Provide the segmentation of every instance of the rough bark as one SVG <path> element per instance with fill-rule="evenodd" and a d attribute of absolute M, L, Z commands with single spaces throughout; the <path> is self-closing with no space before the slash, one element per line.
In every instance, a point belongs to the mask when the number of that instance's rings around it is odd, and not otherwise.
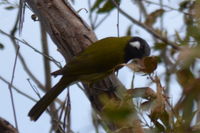
<path fill-rule="evenodd" d="M 0 133 L 18 133 L 17 129 L 12 126 L 9 122 L 4 119 L 0 117 Z"/>
<path fill-rule="evenodd" d="M 26 0 L 26 1 L 33 11 L 38 17 L 41 22 L 52 39 L 57 46 L 59 51 L 64 57 L 66 61 L 70 61 L 71 58 L 83 50 L 89 45 L 97 40 L 95 33 L 91 29 L 80 17 L 73 9 L 68 2 L 64 2 L 64 0 Z M 93 107 L 99 114 L 101 116 L 102 112 L 103 104 L 100 99 L 100 96 L 103 95 L 107 96 L 109 98 L 114 99 L 117 101 L 121 101 L 117 94 L 116 89 L 112 89 L 121 84 L 117 78 L 113 74 L 102 81 L 95 84 L 95 88 L 90 88 L 86 85 L 84 85 L 86 93 Z M 115 123 L 108 123 L 108 127 L 113 131 L 117 129 L 124 128 L 120 125 Z M 124 133 L 126 132 L 130 132 L 129 128 L 120 131 Z M 130 127 L 126 125 L 122 125 L 128 127 Z"/>

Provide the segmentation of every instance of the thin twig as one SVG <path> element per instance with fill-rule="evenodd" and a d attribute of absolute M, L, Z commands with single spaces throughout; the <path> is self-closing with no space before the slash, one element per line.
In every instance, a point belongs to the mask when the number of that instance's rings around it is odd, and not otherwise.
<path fill-rule="evenodd" d="M 77 86 L 84 92 L 85 92 L 85 88 L 80 85 L 82 84 L 76 83 Z"/>
<path fill-rule="evenodd" d="M 77 13 L 81 13 L 79 12 L 83 10 L 87 13 L 88 13 L 88 10 L 85 8 L 81 8 L 77 11 Z"/>
<path fill-rule="evenodd" d="M 193 15 L 187 12 L 182 11 L 178 9 L 171 7 L 167 5 L 162 4 L 163 7 L 176 11 L 177 11 L 186 15 Z M 160 3 L 157 3 L 152 1 L 146 0 L 141 0 L 149 4 L 153 4 L 159 6 L 161 6 Z"/>
<path fill-rule="evenodd" d="M 88 0 L 88 8 L 90 9 L 89 14 L 89 21 L 92 29 L 94 30 L 95 29 L 94 26 L 95 28 L 94 24 L 95 25 L 93 21 L 93 15 L 91 11 L 92 5 L 91 4 L 91 0 Z"/>
<path fill-rule="evenodd" d="M 151 128 L 150 124 L 149 124 L 147 119 L 146 121 L 146 118 L 144 116 L 144 112 L 142 110 L 141 106 L 141 102 L 138 101 L 136 105 L 137 105 L 136 108 L 138 111 L 137 111 L 139 114 L 141 118 L 141 120 L 142 118 L 144 122 L 143 122 L 145 125 L 146 126 L 150 128 Z"/>
<path fill-rule="evenodd" d="M 109 11 L 103 18 L 100 18 L 102 19 L 97 22 L 98 18 L 98 14 L 97 13 L 94 19 L 93 18 L 93 14 L 91 13 L 94 13 L 90 10 L 89 13 L 89 19 L 91 27 L 93 30 L 97 29 L 106 19 L 107 18 L 109 17 L 110 13 Z M 92 8 L 91 1 L 92 0 L 88 0 L 88 5 L 89 9 L 91 9 Z"/>
<path fill-rule="evenodd" d="M 15 124 L 15 128 L 16 126 L 17 131 L 19 131 L 18 128 L 18 124 L 17 119 L 15 106 L 14 102 L 14 98 L 13 94 L 12 89 L 14 78 L 16 67 L 17 63 L 17 59 L 19 52 L 19 47 L 20 49 L 19 45 L 18 45 L 16 53 L 16 57 L 15 57 L 13 69 L 12 74 L 11 81 L 9 85 L 8 86 L 9 92 L 10 90 L 10 95 L 12 106 L 14 118 Z"/>
<path fill-rule="evenodd" d="M 120 33 L 119 28 L 119 10 L 117 10 L 117 35 L 119 38 L 120 34 L 119 31 Z M 118 4 L 118 8 L 120 6 L 119 2 Z"/>
<path fill-rule="evenodd" d="M 135 76 L 135 72 L 133 72 L 133 74 L 131 82 L 131 88 L 134 88 L 134 84 Z"/>
<path fill-rule="evenodd" d="M 23 26 L 24 21 L 25 7 L 25 0 L 20 0 L 19 5 L 19 16 L 17 21 L 19 22 L 19 34 L 21 34 Z"/>
<path fill-rule="evenodd" d="M 28 82 L 31 87 L 38 97 L 41 98 L 41 96 L 38 90 L 30 81 L 30 79 L 27 79 Z M 55 101 L 56 102 L 59 104 L 60 104 L 64 103 L 58 98 L 56 98 Z M 37 100 L 33 100 L 36 101 L 37 103 Z"/>
<path fill-rule="evenodd" d="M 70 93 L 70 89 L 68 89 L 67 96 L 67 109 L 66 114 L 67 120 L 66 118 L 67 122 L 67 133 L 70 133 L 72 131 L 71 128 L 71 102 Z"/>
<path fill-rule="evenodd" d="M 160 19 L 160 28 L 162 32 L 164 29 L 164 23 L 163 19 L 164 21 L 163 14 Z M 163 1 L 164 0 L 161 0 L 159 1 L 161 9 L 163 9 L 164 10 L 163 6 L 164 8 Z"/>
<path fill-rule="evenodd" d="M 64 100 L 63 104 L 61 104 L 61 105 L 58 109 L 58 111 L 61 109 L 58 120 L 59 121 L 61 122 L 62 117 L 64 112 L 66 108 L 65 109 L 66 105 L 65 107 L 67 100 L 67 95 L 69 94 L 67 94 Z M 63 130 L 64 130 L 67 125 L 65 125 L 65 120 L 62 124 Z"/>
<path fill-rule="evenodd" d="M 139 8 L 139 9 L 141 12 L 141 14 L 142 12 L 145 18 L 146 18 L 148 14 L 146 9 L 142 1 L 140 0 L 132 0 L 133 4 L 135 2 L 138 4 Z"/>
<path fill-rule="evenodd" d="M 17 88 L 13 85 L 12 86 L 12 87 L 16 92 L 29 99 L 35 102 L 37 101 L 37 100 L 23 92 L 19 89 Z M 0 75 L 0 79 L 5 83 L 9 85 L 10 84 L 12 83 L 9 82 L 1 76 Z"/>
<path fill-rule="evenodd" d="M 62 68 L 60 62 L 56 61 L 53 57 L 46 55 L 38 50 L 32 46 L 27 42 L 25 40 L 21 40 L 18 38 L 7 33 L 0 29 L 0 33 L 2 33 L 2 34 L 14 39 L 22 43 L 23 44 L 24 44 L 32 49 L 36 52 L 45 57 L 54 63 L 56 64 L 54 65 L 56 65 L 60 68 Z"/>
<path fill-rule="evenodd" d="M 41 96 L 37 88 L 31 83 L 30 79 L 27 79 L 28 82 L 30 86 L 38 97 L 41 98 Z M 37 102 L 37 101 L 36 100 L 36 102 Z"/>
<path fill-rule="evenodd" d="M 52 85 L 51 81 L 51 77 L 50 72 L 51 74 L 51 68 L 50 64 L 49 59 L 47 59 L 44 55 L 43 57 L 44 66 L 45 76 L 45 87 L 46 89 L 50 89 L 51 87 L 51 83 Z M 47 40 L 47 33 L 46 33 L 44 28 L 42 24 L 43 23 L 40 23 L 41 35 L 42 51 L 43 54 L 48 56 L 49 57 L 48 43 Z"/>
<path fill-rule="evenodd" d="M 44 87 L 40 81 L 35 77 L 27 65 L 23 57 L 19 51 L 19 56 L 18 54 L 19 60 L 20 60 L 23 67 L 25 71 L 26 73 L 27 71 L 27 73 L 37 84 L 40 88 L 44 88 Z M 18 21 L 19 15 L 19 11 L 17 17 L 17 18 L 13 27 L 10 33 L 10 34 L 5 33 L 7 34 L 4 34 L 5 35 L 8 34 L 6 35 L 10 38 L 12 42 L 16 52 L 17 48 L 17 43 L 15 39 L 15 35 L 17 31 Z M 1 33 L 1 29 L 0 31 Z"/>
<path fill-rule="evenodd" d="M 110 16 L 110 12 L 108 13 L 100 20 L 99 21 L 94 27 L 94 29 L 97 29 L 106 19 L 107 18 Z M 95 23 L 97 22 L 95 21 L 94 21 Z"/>
<path fill-rule="evenodd" d="M 45 80 L 45 88 L 47 92 L 50 88 L 51 90 L 51 83 L 52 85 L 50 71 L 51 71 L 50 62 L 47 58 L 43 56 L 44 68 L 45 74 L 44 72 L 45 76 L 44 74 Z M 43 23 L 40 23 L 41 35 L 42 51 L 43 54 L 48 56 L 49 58 L 49 52 L 48 48 L 47 35 L 43 25 L 41 24 Z M 58 119 L 58 115 L 56 109 L 56 107 L 54 103 L 52 103 L 51 105 L 50 103 L 49 110 L 52 113 L 49 113 L 54 115 L 50 115 L 52 119 Z M 52 120 L 53 127 L 54 127 L 53 129 L 56 133 L 58 123 Z"/>

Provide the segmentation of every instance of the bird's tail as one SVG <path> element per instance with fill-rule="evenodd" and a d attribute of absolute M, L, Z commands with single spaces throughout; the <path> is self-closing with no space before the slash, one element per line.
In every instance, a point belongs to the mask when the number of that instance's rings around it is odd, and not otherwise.
<path fill-rule="evenodd" d="M 35 104 L 29 112 L 28 115 L 31 119 L 32 120 L 36 121 L 45 110 L 53 101 L 66 87 L 70 85 L 73 81 L 72 79 L 66 79 L 66 77 L 62 77 L 60 81 L 52 88 Z"/>

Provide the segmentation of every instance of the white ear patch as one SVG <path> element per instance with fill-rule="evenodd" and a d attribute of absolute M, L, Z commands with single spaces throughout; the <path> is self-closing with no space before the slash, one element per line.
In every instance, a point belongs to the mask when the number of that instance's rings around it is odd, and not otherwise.
<path fill-rule="evenodd" d="M 130 42 L 130 45 L 138 49 L 140 49 L 140 45 L 141 45 L 139 41 L 133 41 L 135 42 Z"/>

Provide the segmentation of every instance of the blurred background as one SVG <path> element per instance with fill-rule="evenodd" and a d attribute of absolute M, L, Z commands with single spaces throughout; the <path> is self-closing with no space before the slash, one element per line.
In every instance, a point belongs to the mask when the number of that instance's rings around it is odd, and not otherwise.
<path fill-rule="evenodd" d="M 156 118 L 156 122 L 152 122 L 153 118 L 148 116 L 153 112 L 146 109 L 141 116 L 144 127 L 153 127 L 158 123 L 162 126 L 166 129 L 174 127 L 178 123 L 187 123 L 188 128 L 192 129 L 198 125 L 199 103 L 199 56 L 200 27 L 199 22 L 200 2 L 196 0 L 116 0 L 121 3 L 119 8 L 135 20 L 129 18 L 118 10 L 113 6 L 106 7 L 107 0 L 84 0 L 80 1 L 72 0 L 70 2 L 72 6 L 86 23 L 91 26 L 99 39 L 112 36 L 124 36 L 129 35 L 142 37 L 150 44 L 152 51 L 151 55 L 158 56 L 159 62 L 156 70 L 154 71 L 153 76 L 157 75 L 162 86 L 168 103 L 163 109 L 169 114 L 167 115 L 173 124 L 168 126 L 169 120 Z M 39 98 L 33 90 L 32 87 L 38 88 L 38 84 L 27 71 L 29 71 L 43 85 L 45 81 L 44 64 L 42 52 L 41 39 L 41 30 L 39 22 L 33 19 L 33 12 L 26 6 L 24 17 L 24 22 L 22 31 L 20 35 L 18 29 L 15 34 L 16 38 L 28 43 L 30 46 L 18 41 L 20 56 L 17 61 L 13 84 L 14 88 L 13 93 L 19 132 L 24 133 L 41 132 L 45 133 L 51 130 L 50 116 L 45 112 L 37 122 L 32 122 L 26 114 L 35 103 L 31 98 L 38 100 Z M 0 0 L 0 60 L 1 64 L 0 75 L 0 117 L 8 120 L 11 124 L 15 125 L 9 90 L 8 85 L 11 81 L 16 53 L 12 40 L 10 39 L 11 33 L 15 25 L 19 7 L 19 1 L 13 0 Z M 92 121 L 92 112 L 90 103 L 85 95 L 77 85 L 70 86 L 71 108 L 71 127 L 72 131 L 82 133 L 93 133 L 97 132 Z M 118 76 L 120 80 L 128 89 L 132 88 L 132 79 L 135 88 L 142 87 L 149 87 L 156 92 L 158 88 L 158 82 L 153 82 L 148 76 L 141 73 L 136 73 L 124 66 L 119 72 Z M 57 48 L 48 35 L 48 47 L 50 55 L 64 66 L 65 61 L 61 54 L 57 51 Z M 51 63 L 51 72 L 59 69 L 52 61 Z M 144 101 L 141 97 L 134 101 L 140 104 L 140 108 Z M 57 83 L 60 77 L 52 78 L 52 84 Z M 64 100 L 66 94 L 66 90 L 59 97 Z M 105 132 L 100 125 L 99 129 L 101 133 Z M 42 96 L 45 93 L 38 89 Z M 161 119 L 159 123 L 157 119 Z"/>

